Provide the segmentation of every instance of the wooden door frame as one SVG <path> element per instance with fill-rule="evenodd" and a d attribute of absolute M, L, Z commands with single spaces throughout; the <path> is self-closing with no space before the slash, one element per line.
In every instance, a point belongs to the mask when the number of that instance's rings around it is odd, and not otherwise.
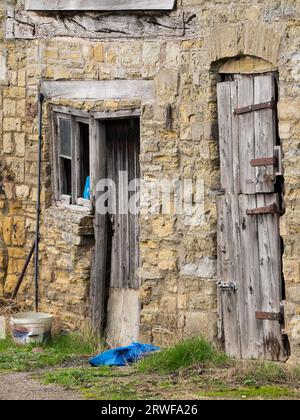
<path fill-rule="evenodd" d="M 95 246 L 92 259 L 90 286 L 90 313 L 91 325 L 95 332 L 102 333 L 105 327 L 105 310 L 106 304 L 105 300 L 106 292 L 106 273 L 107 251 L 106 247 L 107 235 L 107 215 L 100 215 L 95 211 L 94 221 L 95 235 Z M 106 177 L 106 126 L 105 122 L 115 120 L 124 119 L 139 118 L 141 124 L 141 109 L 133 109 L 129 110 L 120 110 L 113 112 L 93 112 L 91 116 L 90 131 L 90 160 L 91 182 L 91 199 L 95 209 L 97 194 L 95 190 L 97 181 L 98 180 Z"/>

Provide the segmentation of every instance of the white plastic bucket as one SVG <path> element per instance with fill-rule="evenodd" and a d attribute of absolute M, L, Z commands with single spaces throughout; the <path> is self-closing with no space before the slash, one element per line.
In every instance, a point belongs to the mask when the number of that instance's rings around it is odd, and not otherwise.
<path fill-rule="evenodd" d="M 53 320 L 53 316 L 45 313 L 24 312 L 15 314 L 11 318 L 10 323 L 12 335 L 15 342 L 22 345 L 32 343 L 41 344 L 51 337 L 51 332 Z"/>

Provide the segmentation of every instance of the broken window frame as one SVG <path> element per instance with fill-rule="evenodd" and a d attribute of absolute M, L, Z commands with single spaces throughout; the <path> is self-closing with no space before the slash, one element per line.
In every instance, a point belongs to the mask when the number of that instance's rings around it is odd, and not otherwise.
<path fill-rule="evenodd" d="M 80 151 L 81 147 L 80 128 L 80 124 L 84 124 L 88 125 L 89 135 L 89 173 L 91 166 L 91 147 L 90 124 L 90 117 L 89 113 L 57 107 L 52 107 L 52 129 L 53 133 L 52 137 L 53 147 L 53 182 L 56 202 L 68 206 L 79 206 L 88 210 L 91 210 L 91 199 L 84 199 L 80 187 L 82 184 L 81 175 L 81 162 Z M 61 142 L 60 121 L 64 119 L 70 121 L 71 133 L 70 132 L 71 142 L 71 157 L 61 154 Z M 64 176 L 62 172 L 62 159 L 67 159 L 71 160 L 71 194 L 64 194 L 63 190 Z"/>
<path fill-rule="evenodd" d="M 95 204 L 97 178 L 96 173 L 98 166 L 103 166 L 103 172 L 105 164 L 97 161 L 100 150 L 104 150 L 106 141 L 105 124 L 107 120 L 141 117 L 141 110 L 136 108 L 113 111 L 91 111 L 87 112 L 55 105 L 53 105 L 51 110 L 52 116 L 52 129 L 53 161 L 53 180 L 55 201 L 62 205 L 76 209 L 85 209 L 91 212 Z M 59 157 L 60 143 L 58 122 L 58 118 L 69 118 L 71 122 L 72 152 L 73 167 L 72 174 L 72 196 L 68 195 L 66 196 L 62 194 L 61 184 L 62 184 L 61 178 Z M 79 139 L 78 123 L 84 123 L 89 124 L 89 144 L 90 188 L 90 200 L 85 200 L 82 198 L 78 197 L 78 189 L 80 173 L 80 166 L 78 160 L 79 154 Z"/>

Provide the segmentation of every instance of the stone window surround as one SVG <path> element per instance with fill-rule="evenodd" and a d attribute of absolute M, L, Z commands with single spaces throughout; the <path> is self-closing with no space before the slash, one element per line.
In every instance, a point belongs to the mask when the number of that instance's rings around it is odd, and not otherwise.
<path fill-rule="evenodd" d="M 153 11 L 170 11 L 174 9 L 176 0 L 60 0 L 56 1 L 50 0 L 25 0 L 25 9 L 29 11 L 134 11 L 138 10 Z"/>
<path fill-rule="evenodd" d="M 134 100 L 139 99 L 143 104 L 152 103 L 155 97 L 155 86 L 153 80 L 119 80 L 97 81 L 53 81 L 43 80 L 41 84 L 41 92 L 49 102 L 52 116 L 51 120 L 51 142 L 53 170 L 52 173 L 52 183 L 54 186 L 54 195 L 56 204 L 75 210 L 79 210 L 91 213 L 92 209 L 76 205 L 71 205 L 67 202 L 59 201 L 59 192 L 57 186 L 57 176 L 58 172 L 57 155 L 57 139 L 56 141 L 53 113 L 57 112 L 72 115 L 76 117 L 87 118 L 98 121 L 117 118 L 127 118 L 141 116 L 142 103 L 139 109 L 134 108 L 130 109 L 121 109 L 111 112 L 100 112 L 92 111 L 86 112 L 65 107 L 60 107 L 54 104 L 54 100 L 73 100 L 94 101 L 96 102 L 110 100 Z M 91 138 L 97 138 L 97 124 L 91 124 Z M 91 175 L 91 191 L 93 191 L 95 182 Z M 92 155 L 93 145 L 90 138 L 90 149 Z M 90 167 L 92 170 L 92 161 Z"/>

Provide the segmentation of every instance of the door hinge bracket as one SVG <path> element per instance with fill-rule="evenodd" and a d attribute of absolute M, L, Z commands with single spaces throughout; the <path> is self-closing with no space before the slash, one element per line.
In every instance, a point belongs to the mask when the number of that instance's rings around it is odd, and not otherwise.
<path fill-rule="evenodd" d="M 279 213 L 278 208 L 276 203 L 275 203 L 271 205 L 270 206 L 253 209 L 248 209 L 246 212 L 247 215 L 253 215 L 272 214 L 277 214 Z"/>
<path fill-rule="evenodd" d="M 286 336 L 285 323 L 285 319 L 284 302 L 280 302 L 280 312 L 276 313 L 277 312 L 266 312 L 258 311 L 254 314 L 256 314 L 256 318 L 257 320 L 266 321 L 277 321 L 281 326 L 281 333 Z"/>
<path fill-rule="evenodd" d="M 273 166 L 275 170 L 275 176 L 279 176 L 283 175 L 282 156 L 282 148 L 279 144 L 279 146 L 274 146 L 274 156 L 271 157 L 255 158 L 250 161 L 250 165 L 253 167 Z"/>
<path fill-rule="evenodd" d="M 223 291 L 232 291 L 236 292 L 238 289 L 238 284 L 233 282 L 224 282 L 220 281 L 218 282 L 217 283 L 217 287 L 221 289 Z"/>
<path fill-rule="evenodd" d="M 256 319 L 259 320 L 277 321 L 280 323 L 281 323 L 281 313 L 269 312 L 265 312 L 257 311 L 256 314 Z"/>
<path fill-rule="evenodd" d="M 278 158 L 275 156 L 271 157 L 269 157 L 252 159 L 250 162 L 250 163 L 252 167 L 271 166 L 277 167 L 278 165 Z"/>
<path fill-rule="evenodd" d="M 261 110 L 270 109 L 275 109 L 276 103 L 273 98 L 272 100 L 264 103 L 251 105 L 244 107 L 234 109 L 234 115 L 240 115 L 244 114 Z"/>

